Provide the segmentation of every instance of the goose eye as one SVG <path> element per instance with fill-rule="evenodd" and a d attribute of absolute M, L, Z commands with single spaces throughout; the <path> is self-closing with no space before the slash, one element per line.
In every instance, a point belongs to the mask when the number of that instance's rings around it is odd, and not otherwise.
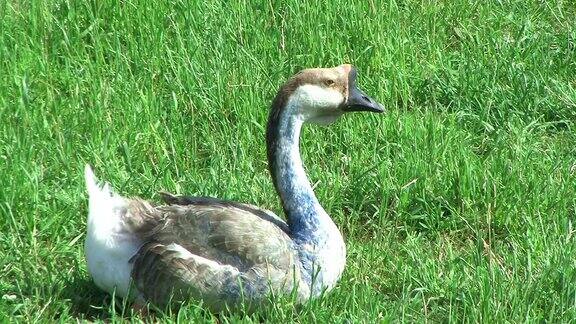
<path fill-rule="evenodd" d="M 325 85 L 329 87 L 333 86 L 335 83 L 336 82 L 332 79 L 328 79 L 324 81 Z"/>

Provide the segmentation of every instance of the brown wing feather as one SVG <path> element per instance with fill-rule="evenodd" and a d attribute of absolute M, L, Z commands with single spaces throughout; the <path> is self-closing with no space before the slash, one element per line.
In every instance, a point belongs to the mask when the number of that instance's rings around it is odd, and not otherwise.
<path fill-rule="evenodd" d="M 138 201 L 134 201 L 129 212 L 133 224 L 138 224 L 142 230 L 135 228 L 145 243 L 134 259 L 133 278 L 138 290 L 144 294 L 146 298 L 158 304 L 166 304 L 171 293 L 176 301 L 188 298 L 202 299 L 213 309 L 217 309 L 218 300 L 226 303 L 230 307 L 238 303 L 240 286 L 246 291 L 241 294 L 249 300 L 263 300 L 270 290 L 290 292 L 295 285 L 300 286 L 298 295 L 306 296 L 306 288 L 302 286 L 292 241 L 282 228 L 256 214 L 245 209 L 234 206 L 224 206 L 220 203 L 182 204 L 154 207 L 138 205 Z M 177 250 L 175 244 L 186 250 L 189 254 Z"/>
<path fill-rule="evenodd" d="M 227 265 L 215 265 L 208 262 L 203 262 L 178 251 L 173 245 L 166 245 L 154 242 L 149 242 L 142 247 L 135 260 L 135 265 L 132 276 L 137 288 L 147 299 L 159 306 L 164 306 L 170 301 L 178 302 L 190 299 L 201 300 L 214 311 L 219 311 L 227 305 L 232 305 L 237 296 L 231 296 L 222 292 L 238 281 L 240 273 L 234 267 Z"/>
<path fill-rule="evenodd" d="M 176 196 L 166 192 L 160 192 L 159 194 L 164 202 L 170 205 L 181 205 L 185 206 L 194 205 L 196 206 L 231 207 L 249 212 L 261 218 L 274 224 L 280 228 L 287 234 L 289 231 L 288 226 L 285 221 L 280 218 L 271 211 L 249 204 L 209 197 L 185 196 Z"/>

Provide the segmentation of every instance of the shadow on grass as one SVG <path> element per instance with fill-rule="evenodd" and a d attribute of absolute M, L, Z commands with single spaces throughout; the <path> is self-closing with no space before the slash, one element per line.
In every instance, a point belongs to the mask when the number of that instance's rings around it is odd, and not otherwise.
<path fill-rule="evenodd" d="M 201 306 L 202 302 L 190 300 L 186 302 L 173 304 L 162 309 L 150 305 L 148 315 L 136 314 L 132 313 L 131 303 L 119 298 L 115 298 L 98 288 L 90 278 L 79 273 L 68 280 L 60 292 L 60 298 L 68 301 L 70 307 L 68 316 L 78 320 L 113 322 L 117 320 L 124 321 L 134 316 L 140 317 L 146 321 L 157 321 L 165 317 L 172 317 L 176 315 L 192 322 L 200 320 L 207 322 L 215 322 L 231 320 L 265 322 L 270 319 L 270 313 L 283 319 L 288 318 L 293 321 L 302 311 L 303 305 L 293 306 L 295 301 L 286 296 L 271 300 L 270 305 L 264 306 L 256 311 L 245 309 L 230 311 L 223 311 L 219 313 L 213 313 Z M 280 314 L 276 314 L 274 304 L 287 305 Z"/>
<path fill-rule="evenodd" d="M 112 302 L 112 297 L 98 288 L 90 278 L 76 275 L 65 285 L 61 292 L 61 297 L 70 301 L 71 309 L 70 307 L 71 316 L 91 321 L 98 320 L 103 320 L 105 321 L 111 319 L 110 309 L 110 305 Z"/>
<path fill-rule="evenodd" d="M 132 302 L 123 299 L 119 297 L 114 297 L 98 288 L 89 277 L 78 274 L 71 278 L 67 282 L 65 286 L 60 292 L 60 297 L 69 301 L 70 307 L 70 311 L 69 316 L 78 320 L 86 320 L 90 322 L 96 321 L 113 322 L 116 320 L 125 321 L 135 316 L 145 316 L 141 319 L 156 321 L 164 316 L 171 316 L 178 312 L 179 307 L 160 309 L 150 305 L 148 311 L 148 315 L 133 313 L 131 306 Z M 196 311 L 196 313 L 201 314 L 203 318 L 211 319 L 211 315 L 208 311 L 195 309 L 198 307 L 193 307 Z"/>

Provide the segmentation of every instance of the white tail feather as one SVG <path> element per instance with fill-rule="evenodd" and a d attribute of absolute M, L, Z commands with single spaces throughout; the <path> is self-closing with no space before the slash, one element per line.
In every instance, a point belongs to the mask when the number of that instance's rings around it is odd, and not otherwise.
<path fill-rule="evenodd" d="M 98 180 L 91 169 L 90 165 L 86 164 L 85 169 L 85 180 L 87 189 L 90 199 L 98 199 L 121 198 L 120 196 L 116 195 L 110 187 L 108 183 L 106 183 L 102 186 L 98 185 Z"/>
<path fill-rule="evenodd" d="M 90 166 L 86 164 L 85 171 L 85 178 L 89 199 L 89 210 L 85 248 L 88 270 L 97 286 L 111 293 L 115 290 L 117 295 L 123 297 L 127 295 L 129 288 L 130 277 L 132 266 L 129 262 L 130 258 L 135 254 L 141 243 L 138 238 L 126 231 L 124 219 L 128 206 L 128 200 L 116 194 L 107 183 L 100 185 Z"/>
<path fill-rule="evenodd" d="M 89 211 L 88 224 L 89 226 L 94 225 L 108 227 L 109 230 L 111 225 L 116 225 L 126 211 L 127 204 L 126 199 L 116 194 L 106 182 L 103 186 L 99 185 L 97 179 L 89 165 L 85 165 L 85 177 L 86 185 L 89 197 Z"/>
<path fill-rule="evenodd" d="M 84 171 L 86 185 L 88 193 L 91 196 L 100 190 L 98 185 L 97 184 L 97 180 L 89 164 L 86 164 L 85 167 L 85 173 Z"/>

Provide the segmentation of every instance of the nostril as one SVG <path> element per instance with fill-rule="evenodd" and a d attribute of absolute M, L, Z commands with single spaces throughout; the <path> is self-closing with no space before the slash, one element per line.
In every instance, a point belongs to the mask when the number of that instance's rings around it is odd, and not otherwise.
<path fill-rule="evenodd" d="M 370 98 L 366 96 L 362 96 L 362 98 L 366 101 L 371 102 L 371 99 Z"/>

